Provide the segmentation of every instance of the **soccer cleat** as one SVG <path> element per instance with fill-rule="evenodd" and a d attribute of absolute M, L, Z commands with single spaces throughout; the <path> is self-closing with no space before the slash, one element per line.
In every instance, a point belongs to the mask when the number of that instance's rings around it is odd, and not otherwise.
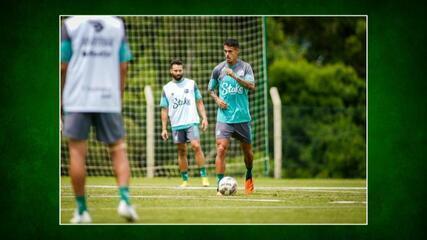
<path fill-rule="evenodd" d="M 188 181 L 183 181 L 181 185 L 179 186 L 182 187 L 187 187 L 188 185 Z"/>
<path fill-rule="evenodd" d="M 209 182 L 208 178 L 206 177 L 202 177 L 202 184 L 204 187 L 208 187 L 210 185 Z"/>
<path fill-rule="evenodd" d="M 91 217 L 88 212 L 89 211 L 85 211 L 81 214 L 80 215 L 77 209 L 74 212 L 73 218 L 69 221 L 74 224 L 91 223 L 92 221 Z"/>
<path fill-rule="evenodd" d="M 124 200 L 121 200 L 120 202 L 117 210 L 119 215 L 124 218 L 128 221 L 130 222 L 134 222 L 139 219 L 139 218 L 136 212 L 132 206 L 127 204 Z"/>
<path fill-rule="evenodd" d="M 245 194 L 248 194 L 246 195 L 253 193 L 254 191 L 254 186 L 252 178 L 250 178 L 246 180 L 245 183 Z"/>

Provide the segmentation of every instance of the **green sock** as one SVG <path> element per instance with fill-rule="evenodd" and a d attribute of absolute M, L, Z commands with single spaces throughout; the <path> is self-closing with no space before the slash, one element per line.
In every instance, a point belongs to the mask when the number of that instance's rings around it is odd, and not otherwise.
<path fill-rule="evenodd" d="M 81 214 L 85 211 L 87 211 L 86 200 L 84 195 L 82 196 L 76 196 L 76 200 L 78 208 L 79 215 L 80 214 Z"/>
<path fill-rule="evenodd" d="M 216 176 L 217 182 L 217 186 L 218 186 L 220 181 L 224 176 L 224 174 L 222 173 L 217 173 Z"/>
<path fill-rule="evenodd" d="M 183 180 L 184 181 L 188 181 L 189 175 L 188 177 L 188 172 L 187 171 L 183 171 L 181 172 L 181 176 Z"/>
<path fill-rule="evenodd" d="M 200 169 L 200 173 L 201 177 L 206 177 L 207 175 L 206 171 L 206 167 L 201 167 Z"/>
<path fill-rule="evenodd" d="M 252 177 L 252 167 L 248 168 L 247 167 L 246 176 L 246 180 L 253 178 Z"/>
<path fill-rule="evenodd" d="M 129 187 L 127 186 L 121 186 L 120 185 L 119 190 L 120 199 L 126 202 L 126 204 L 130 205 L 129 192 Z"/>

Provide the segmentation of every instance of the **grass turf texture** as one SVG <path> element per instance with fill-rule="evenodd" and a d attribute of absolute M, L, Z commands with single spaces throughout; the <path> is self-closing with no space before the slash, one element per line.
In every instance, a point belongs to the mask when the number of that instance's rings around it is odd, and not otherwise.
<path fill-rule="evenodd" d="M 139 224 L 366 224 L 366 181 L 361 179 L 344 180 L 340 179 L 300 179 L 294 180 L 284 179 L 278 180 L 267 178 L 255 178 L 255 193 L 249 196 L 244 195 L 243 179 L 237 178 L 239 190 L 235 196 L 216 196 L 215 178 L 210 179 L 211 187 L 202 187 L 200 178 L 190 178 L 189 188 L 179 188 L 181 178 L 156 178 L 152 179 L 138 178 L 132 179 L 130 191 L 132 202 L 140 217 Z M 127 222 L 119 217 L 116 211 L 119 199 L 118 192 L 114 178 L 106 177 L 88 177 L 86 190 L 89 210 L 94 224 L 119 224 Z M 61 210 L 60 223 L 68 224 L 75 207 L 75 200 L 72 190 L 69 177 L 61 177 Z"/>

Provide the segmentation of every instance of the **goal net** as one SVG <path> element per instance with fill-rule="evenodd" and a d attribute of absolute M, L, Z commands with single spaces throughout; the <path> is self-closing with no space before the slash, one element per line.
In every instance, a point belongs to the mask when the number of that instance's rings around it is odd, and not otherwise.
<path fill-rule="evenodd" d="M 252 65 L 256 82 L 256 91 L 249 93 L 250 110 L 252 118 L 251 124 L 253 137 L 254 165 L 253 170 L 255 175 L 260 175 L 268 172 L 268 129 L 267 86 L 265 56 L 264 22 L 263 17 L 231 16 L 123 16 L 126 27 L 127 36 L 133 56 L 128 68 L 128 75 L 124 97 L 123 116 L 126 132 L 127 150 L 133 176 L 147 176 L 147 154 L 146 143 L 147 139 L 146 98 L 144 91 L 145 86 L 150 86 L 153 92 L 155 104 L 154 151 L 155 161 L 154 176 L 180 176 L 177 161 L 177 149 L 170 138 L 166 143 L 160 138 L 161 128 L 160 109 L 159 105 L 162 88 L 171 78 L 169 74 L 169 62 L 176 57 L 184 61 L 185 77 L 195 80 L 202 94 L 209 122 L 209 126 L 206 132 L 201 132 L 201 145 L 205 155 L 208 168 L 208 173 L 211 177 L 215 172 L 215 161 L 216 153 L 215 130 L 217 106 L 208 94 L 207 89 L 212 70 L 219 63 L 225 60 L 223 49 L 223 42 L 228 38 L 236 38 L 240 44 L 240 58 Z M 114 173 L 108 147 L 96 141 L 93 129 L 88 142 L 89 146 L 86 162 L 87 174 L 93 176 L 112 176 Z M 233 138 L 226 156 L 226 175 L 240 176 L 245 173 L 245 166 L 239 141 Z M 61 137 L 61 175 L 68 175 L 69 155 L 66 137 Z M 190 175 L 198 176 L 198 169 L 190 145 L 188 149 L 189 171 Z"/>

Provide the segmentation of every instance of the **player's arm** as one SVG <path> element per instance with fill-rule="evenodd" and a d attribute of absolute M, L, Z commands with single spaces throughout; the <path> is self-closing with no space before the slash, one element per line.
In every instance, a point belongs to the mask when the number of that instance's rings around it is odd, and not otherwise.
<path fill-rule="evenodd" d="M 61 111 L 62 109 L 62 95 L 65 84 L 66 79 L 66 75 L 68 67 L 68 63 L 70 62 L 72 55 L 72 46 L 71 39 L 69 35 L 65 24 L 63 24 L 61 30 L 61 53 L 60 51 L 61 58 Z"/>
<path fill-rule="evenodd" d="M 168 138 L 167 124 L 168 122 L 168 105 L 169 107 L 168 101 L 165 93 L 163 89 L 160 103 L 161 111 L 161 115 L 162 129 L 161 136 L 164 141 L 166 141 Z"/>
<path fill-rule="evenodd" d="M 61 65 L 61 110 L 62 108 L 62 96 L 65 83 L 66 78 L 66 74 L 68 67 L 68 63 L 66 63 L 62 62 Z"/>
<path fill-rule="evenodd" d="M 227 68 L 226 71 L 227 75 L 228 75 L 236 80 L 240 85 L 249 90 L 255 91 L 255 82 L 253 81 L 253 77 L 249 80 L 238 77 L 230 68 Z"/>
<path fill-rule="evenodd" d="M 210 96 L 214 99 L 215 103 L 222 109 L 226 109 L 228 106 L 226 102 L 220 98 L 218 96 L 215 91 L 216 90 L 210 90 L 212 91 L 208 91 L 210 92 Z"/>
<path fill-rule="evenodd" d="M 123 62 L 121 63 L 120 64 L 120 88 L 121 98 L 123 101 L 123 98 L 125 87 L 127 75 L 127 67 L 128 63 L 127 62 Z"/>
<path fill-rule="evenodd" d="M 206 131 L 207 129 L 208 123 L 205 109 L 202 98 L 201 93 L 196 84 L 195 83 L 194 88 L 195 98 L 198 111 L 199 115 L 202 119 L 201 126 L 203 131 Z"/>
<path fill-rule="evenodd" d="M 128 66 L 128 62 L 132 59 L 132 56 L 129 45 L 127 41 L 126 37 L 124 37 L 121 42 L 120 51 L 119 49 L 120 69 L 120 88 L 121 98 L 123 101 L 123 97 L 126 84 Z"/>
<path fill-rule="evenodd" d="M 197 108 L 200 115 L 202 119 L 202 121 L 201 126 L 203 131 L 206 131 L 208 126 L 208 122 L 205 109 L 204 104 L 202 99 L 201 99 L 197 101 Z"/>
<path fill-rule="evenodd" d="M 62 25 L 61 32 L 61 70 L 60 68 L 61 74 L 61 94 L 60 98 L 61 116 L 60 128 L 62 131 L 62 106 L 63 100 L 62 102 L 63 90 L 65 85 L 66 77 L 68 66 L 69 61 L 71 60 L 72 54 L 72 50 L 71 39 L 68 34 L 68 32 L 65 25 Z"/>
<path fill-rule="evenodd" d="M 68 63 L 61 63 L 61 88 L 60 105 L 60 115 L 61 119 L 60 124 L 60 129 L 62 132 L 62 111 L 63 113 L 62 104 L 62 99 L 63 91 L 65 83 L 67 69 L 68 67 Z"/>
<path fill-rule="evenodd" d="M 208 87 L 208 91 L 210 95 L 214 100 L 217 105 L 222 109 L 226 109 L 228 107 L 225 101 L 218 96 L 216 92 L 216 90 L 218 87 L 218 81 L 217 79 L 219 75 L 216 69 L 215 69 L 212 74 Z"/>
<path fill-rule="evenodd" d="M 165 108 L 161 108 L 161 115 L 162 127 L 162 131 L 161 136 L 164 141 L 166 141 L 168 138 L 167 124 L 168 120 L 168 110 Z"/>

